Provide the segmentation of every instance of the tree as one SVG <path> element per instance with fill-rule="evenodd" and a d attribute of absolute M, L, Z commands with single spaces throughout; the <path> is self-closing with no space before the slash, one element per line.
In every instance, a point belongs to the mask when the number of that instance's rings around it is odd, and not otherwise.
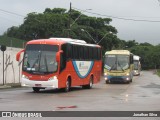
<path fill-rule="evenodd" d="M 146 42 L 145 43 L 141 43 L 138 45 L 145 46 L 154 46 L 151 44 Z"/>
<path fill-rule="evenodd" d="M 160 55 L 159 50 L 160 52 L 160 47 L 159 45 L 155 46 L 152 45 L 147 43 L 148 44 L 143 45 L 145 44 L 139 44 L 141 45 L 134 46 L 131 48 L 129 50 L 136 55 L 140 56 L 141 58 L 142 68 L 145 69 L 151 69 L 160 68 Z"/>
<path fill-rule="evenodd" d="M 99 44 L 102 45 L 104 49 L 103 48 L 104 51 L 109 50 L 110 50 L 114 47 L 120 46 L 120 41 L 117 37 L 116 35 L 117 31 L 115 27 L 111 26 L 110 23 L 113 19 L 107 18 L 93 17 L 85 15 L 78 11 L 73 9 L 71 11 L 66 11 L 66 9 L 60 8 L 53 8 L 55 9 L 46 8 L 44 12 L 42 13 L 38 13 L 34 12 L 30 13 L 25 17 L 24 22 L 23 24 L 18 27 L 8 29 L 7 34 L 9 36 L 27 40 L 28 41 L 29 40 L 41 38 L 58 37 L 67 37 L 69 32 L 71 38 L 79 39 L 83 39 L 87 42 L 90 43 L 94 43 L 90 36 L 80 30 L 85 29 L 98 43 L 103 37 L 103 41 Z M 70 16 L 71 24 L 72 25 L 69 30 L 69 18 Z M 110 31 L 111 32 L 113 33 L 111 35 Z"/>
<path fill-rule="evenodd" d="M 139 45 L 137 44 L 139 43 L 134 40 L 128 40 L 130 41 L 126 41 L 125 46 L 129 48 L 133 47 L 134 46 Z"/>

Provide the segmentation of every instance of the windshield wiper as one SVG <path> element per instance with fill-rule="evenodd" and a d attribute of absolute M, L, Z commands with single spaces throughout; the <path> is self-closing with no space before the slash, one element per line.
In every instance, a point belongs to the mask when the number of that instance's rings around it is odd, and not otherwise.
<path fill-rule="evenodd" d="M 111 67 L 109 71 L 111 71 L 116 63 L 116 61 Z"/>
<path fill-rule="evenodd" d="M 46 72 L 48 72 L 48 67 L 47 63 L 46 54 L 44 58 L 46 68 Z"/>
<path fill-rule="evenodd" d="M 32 69 L 35 65 L 37 62 L 38 66 L 40 65 L 40 64 L 39 59 L 40 61 L 40 57 L 41 51 L 38 55 L 38 58 L 36 59 L 31 67 L 31 72 L 32 70 Z M 39 64 L 38 64 L 38 63 L 39 63 Z"/>
<path fill-rule="evenodd" d="M 120 64 L 119 61 L 117 62 L 120 67 L 123 72 L 124 70 Z"/>

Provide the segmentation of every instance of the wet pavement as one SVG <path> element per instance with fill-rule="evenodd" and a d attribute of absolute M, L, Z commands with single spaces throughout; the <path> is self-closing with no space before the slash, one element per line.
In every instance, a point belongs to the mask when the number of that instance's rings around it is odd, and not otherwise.
<path fill-rule="evenodd" d="M 34 93 L 31 88 L 24 88 L 4 89 L 0 89 L 0 110 L 3 111 L 160 111 L 160 78 L 151 71 L 142 71 L 142 74 L 139 76 L 135 76 L 132 83 L 128 84 L 116 84 L 118 83 L 110 84 L 105 84 L 105 81 L 102 79 L 100 83 L 94 85 L 93 89 L 83 89 L 80 87 L 76 87 L 72 88 L 70 92 L 66 93 L 58 90 L 51 90 L 49 89 L 40 91 L 40 93 Z M 132 118 L 133 120 L 137 120 L 137 118 Z"/>

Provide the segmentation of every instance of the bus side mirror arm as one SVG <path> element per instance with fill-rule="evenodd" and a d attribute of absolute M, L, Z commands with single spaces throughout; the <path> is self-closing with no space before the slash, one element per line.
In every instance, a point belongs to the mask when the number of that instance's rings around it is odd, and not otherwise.
<path fill-rule="evenodd" d="M 24 53 L 24 49 L 20 51 L 16 54 L 16 61 L 19 61 L 20 60 L 20 56 L 23 51 Z"/>
<path fill-rule="evenodd" d="M 63 54 L 63 51 L 61 49 L 60 51 L 56 53 L 56 62 L 60 62 L 60 56 L 62 52 Z"/>

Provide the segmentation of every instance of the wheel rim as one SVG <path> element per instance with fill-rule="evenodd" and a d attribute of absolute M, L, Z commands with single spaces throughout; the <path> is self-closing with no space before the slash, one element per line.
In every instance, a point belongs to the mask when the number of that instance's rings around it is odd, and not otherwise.
<path fill-rule="evenodd" d="M 90 87 L 92 87 L 93 86 L 92 79 L 90 81 Z"/>
<path fill-rule="evenodd" d="M 67 79 L 66 86 L 66 91 L 70 90 L 69 89 L 69 81 Z"/>

